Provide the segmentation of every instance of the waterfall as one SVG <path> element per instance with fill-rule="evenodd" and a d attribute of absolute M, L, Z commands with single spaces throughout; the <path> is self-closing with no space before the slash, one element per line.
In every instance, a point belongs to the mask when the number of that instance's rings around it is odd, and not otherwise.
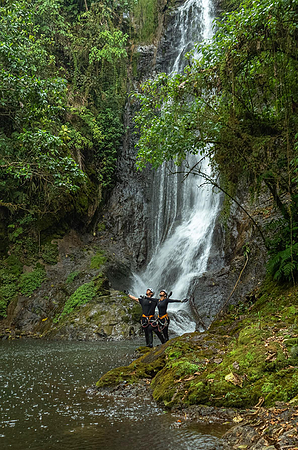
<path fill-rule="evenodd" d="M 203 180 L 191 174 L 185 179 L 182 173 L 185 169 L 185 165 L 179 168 L 175 167 L 173 163 L 166 163 L 153 174 L 153 186 L 151 220 L 149 231 L 151 259 L 143 273 L 135 273 L 132 288 L 134 293 L 139 294 L 145 292 L 146 287 L 153 287 L 158 297 L 159 289 L 165 289 L 173 292 L 173 298 L 183 298 L 188 295 L 192 280 L 206 271 L 209 256 L 212 243 L 212 236 L 215 220 L 218 214 L 220 198 L 218 194 L 213 194 L 211 187 L 206 185 L 202 186 Z M 185 54 L 194 48 L 194 43 L 209 39 L 212 35 L 212 7 L 211 0 L 188 0 L 176 10 L 172 30 L 172 34 L 169 39 L 171 43 L 170 54 L 170 63 L 167 69 L 168 73 L 181 72 L 185 65 Z M 192 318 L 187 304 L 170 304 L 169 309 L 172 320 L 170 327 L 171 331 L 177 334 L 194 331 L 197 326 Z M 198 156 L 190 156 L 186 164 L 191 167 L 198 161 Z M 210 174 L 211 170 L 206 159 L 202 167 L 203 172 Z"/>

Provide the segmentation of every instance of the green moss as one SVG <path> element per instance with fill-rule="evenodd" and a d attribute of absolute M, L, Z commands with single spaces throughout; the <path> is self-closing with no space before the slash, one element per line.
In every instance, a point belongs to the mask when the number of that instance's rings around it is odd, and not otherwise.
<path fill-rule="evenodd" d="M 166 351 L 168 359 L 170 360 L 174 359 L 175 360 L 182 356 L 186 348 L 186 347 L 182 342 L 178 341 L 177 341 L 172 344 L 174 345 L 169 346 L 167 350 Z"/>
<path fill-rule="evenodd" d="M 291 323 L 293 323 L 298 315 L 298 307 L 292 305 L 284 308 L 282 312 L 282 320 L 286 320 Z"/>
<path fill-rule="evenodd" d="M 190 362 L 187 359 L 181 358 L 179 360 L 174 362 L 171 367 L 173 368 L 171 369 L 175 369 L 175 375 L 178 376 L 186 376 L 184 375 L 195 373 L 197 370 L 198 372 L 198 365 Z"/>
<path fill-rule="evenodd" d="M 38 264 L 37 264 L 35 269 L 31 272 L 25 273 L 20 276 L 19 284 L 19 288 L 22 294 L 28 297 L 38 288 L 41 286 L 46 277 L 46 274 L 45 269 L 42 265 Z"/>
<path fill-rule="evenodd" d="M 64 317 L 69 315 L 73 310 L 79 306 L 86 304 L 94 298 L 96 294 L 95 286 L 93 281 L 82 285 L 70 296 L 66 302 L 63 310 L 59 317 L 55 318 L 54 321 L 56 323 Z"/>
<path fill-rule="evenodd" d="M 154 349 L 151 353 L 146 353 L 139 358 L 128 366 L 124 367 L 120 367 L 112 370 L 105 374 L 96 384 L 97 387 L 110 387 L 115 386 L 121 382 L 125 381 L 131 384 L 136 382 L 141 379 L 147 378 L 153 378 L 161 370 L 164 365 L 165 355 L 163 350 L 159 349 Z"/>
<path fill-rule="evenodd" d="M 135 303 L 128 311 L 131 316 L 132 320 L 136 323 L 140 321 L 141 316 L 142 312 L 142 308 L 141 307 L 138 303 Z"/>
<path fill-rule="evenodd" d="M 246 327 L 240 331 L 238 340 L 238 344 L 241 345 L 246 345 L 251 343 L 254 342 L 254 343 L 259 342 L 263 340 L 268 336 L 271 334 L 269 332 L 265 332 L 261 329 L 260 328 L 258 323 L 254 324 L 251 324 L 253 325 Z"/>

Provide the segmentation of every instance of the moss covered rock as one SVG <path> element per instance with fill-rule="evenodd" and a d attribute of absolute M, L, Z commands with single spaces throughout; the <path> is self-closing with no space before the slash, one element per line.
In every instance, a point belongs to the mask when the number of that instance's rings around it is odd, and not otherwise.
<path fill-rule="evenodd" d="M 298 298 L 296 290 L 292 289 L 282 293 L 265 287 L 255 304 L 247 306 L 246 314 L 239 316 L 239 311 L 235 309 L 213 323 L 208 332 L 187 334 L 172 340 L 136 360 L 129 366 L 112 370 L 97 382 L 98 387 L 113 385 L 124 381 L 131 383 L 143 378 L 150 379 L 150 385 L 154 399 L 169 408 L 185 405 L 195 405 L 202 404 L 210 406 L 223 407 L 249 408 L 259 403 L 270 406 L 278 402 L 296 401 L 298 393 L 298 355 L 297 346 L 298 330 L 295 320 Z M 243 313 L 243 304 L 240 311 Z"/>

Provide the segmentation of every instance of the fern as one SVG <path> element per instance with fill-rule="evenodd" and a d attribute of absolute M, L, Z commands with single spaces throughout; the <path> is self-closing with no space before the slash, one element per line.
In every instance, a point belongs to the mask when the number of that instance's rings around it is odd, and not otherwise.
<path fill-rule="evenodd" d="M 298 270 L 298 243 L 296 243 L 292 246 L 288 246 L 285 250 L 280 251 L 270 258 L 267 266 L 269 275 L 275 280 L 281 282 L 290 281 L 297 276 Z"/>

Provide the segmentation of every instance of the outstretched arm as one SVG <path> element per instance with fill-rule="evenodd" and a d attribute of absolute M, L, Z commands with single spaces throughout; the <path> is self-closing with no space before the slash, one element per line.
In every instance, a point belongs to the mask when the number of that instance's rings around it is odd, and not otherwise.
<path fill-rule="evenodd" d="M 173 299 L 169 299 L 168 302 L 171 303 L 179 303 L 177 302 L 182 303 L 184 303 L 188 301 L 190 299 L 184 298 L 186 299 L 179 300 Z"/>
<path fill-rule="evenodd" d="M 139 302 L 139 299 L 136 297 L 130 294 L 129 294 L 128 290 L 124 290 L 123 292 L 129 297 L 134 300 L 138 302 Z"/>
<path fill-rule="evenodd" d="M 139 299 L 136 297 L 130 294 L 128 294 L 129 297 L 134 300 L 138 302 L 139 302 Z"/>

